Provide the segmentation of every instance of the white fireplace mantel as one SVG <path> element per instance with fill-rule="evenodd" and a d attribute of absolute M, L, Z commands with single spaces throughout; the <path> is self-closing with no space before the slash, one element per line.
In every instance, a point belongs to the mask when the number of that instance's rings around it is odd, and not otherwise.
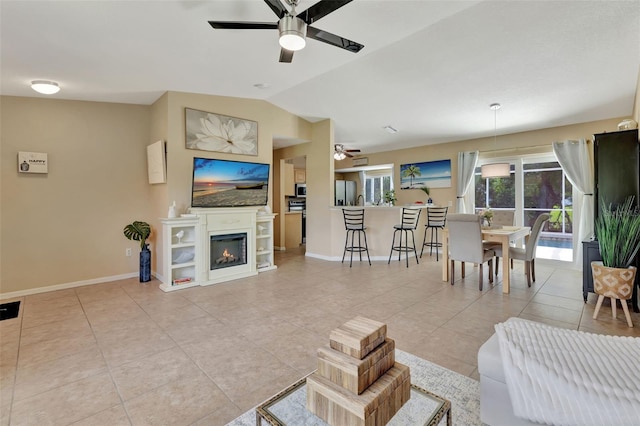
<path fill-rule="evenodd" d="M 196 254 L 196 268 L 197 280 L 202 285 L 213 284 L 246 277 L 257 274 L 255 255 L 256 227 L 256 219 L 258 208 L 217 208 L 213 209 L 197 208 L 192 208 L 191 213 L 197 215 L 200 235 L 201 247 Z M 233 234 L 231 233 L 247 233 L 247 264 L 221 269 L 210 270 L 210 236 L 215 235 Z"/>
<path fill-rule="evenodd" d="M 243 208 L 192 208 L 188 218 L 162 219 L 165 245 L 166 277 L 162 278 L 163 284 L 159 287 L 166 292 L 196 285 L 210 285 L 255 275 L 259 272 L 275 269 L 273 262 L 273 219 L 275 215 L 264 212 L 258 207 L 245 207 Z M 246 232 L 246 263 L 212 270 L 210 266 L 210 257 L 211 237 L 230 234 L 241 234 Z M 194 254 L 192 263 L 176 265 L 172 261 L 172 254 L 181 250 L 188 250 L 185 246 L 192 247 Z M 186 229 L 186 234 L 191 235 L 189 244 L 175 240 L 174 231 Z M 178 283 L 174 281 L 186 276 L 190 277 L 187 282 Z M 190 226 L 185 228 L 187 222 Z"/>

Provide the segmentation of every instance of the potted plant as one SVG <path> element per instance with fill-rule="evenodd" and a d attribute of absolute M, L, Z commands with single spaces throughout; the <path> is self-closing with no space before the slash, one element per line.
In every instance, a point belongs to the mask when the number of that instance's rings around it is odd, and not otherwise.
<path fill-rule="evenodd" d="M 493 212 L 489 206 L 487 206 L 487 207 L 479 211 L 478 215 L 483 218 L 483 226 L 485 226 L 490 227 L 492 222 L 493 214 Z"/>
<path fill-rule="evenodd" d="M 140 265 L 139 278 L 140 282 L 147 282 L 151 280 L 151 253 L 148 245 L 146 242 L 151 233 L 151 228 L 148 223 L 141 221 L 134 221 L 133 223 L 126 225 L 123 231 L 124 232 L 124 236 L 130 240 L 140 241 L 141 252 L 140 253 Z"/>
<path fill-rule="evenodd" d="M 595 291 L 599 296 L 598 303 L 594 315 L 594 319 L 604 297 L 625 300 L 631 299 L 636 271 L 636 266 L 631 266 L 640 248 L 640 212 L 634 205 L 634 197 L 629 197 L 622 203 L 615 208 L 602 202 L 602 211 L 595 223 L 595 234 L 598 241 L 602 260 L 591 262 Z M 626 308 L 625 301 L 622 308 Z M 626 320 L 630 322 L 628 315 Z"/>
<path fill-rule="evenodd" d="M 428 197 L 427 204 L 432 204 L 433 202 L 433 201 L 430 196 L 430 189 L 425 185 L 426 186 L 421 186 L 419 189 L 424 192 L 427 196 Z"/>
<path fill-rule="evenodd" d="M 395 190 L 393 189 L 387 191 L 385 191 L 384 196 L 384 198 L 385 202 L 392 206 L 396 204 L 395 203 L 397 200 L 395 196 Z"/>

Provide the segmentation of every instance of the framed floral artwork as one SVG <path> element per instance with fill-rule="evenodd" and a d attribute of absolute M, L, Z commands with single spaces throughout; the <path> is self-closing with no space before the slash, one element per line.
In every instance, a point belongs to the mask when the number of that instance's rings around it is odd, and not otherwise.
<path fill-rule="evenodd" d="M 258 156 L 257 145 L 257 122 L 193 109 L 185 108 L 186 149 L 190 149 Z"/>

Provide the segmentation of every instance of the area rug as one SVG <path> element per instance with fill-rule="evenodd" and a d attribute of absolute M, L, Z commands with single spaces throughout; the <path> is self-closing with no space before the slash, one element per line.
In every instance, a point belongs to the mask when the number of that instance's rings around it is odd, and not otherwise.
<path fill-rule="evenodd" d="M 452 425 L 482 425 L 479 417 L 480 411 L 480 399 L 479 382 L 460 374 L 400 350 L 396 349 L 396 361 L 409 366 L 411 371 L 411 382 L 438 395 L 451 401 L 452 407 Z M 251 409 L 231 422 L 226 426 L 254 426 L 256 421 L 255 409 Z M 446 425 L 446 416 L 440 424 Z"/>

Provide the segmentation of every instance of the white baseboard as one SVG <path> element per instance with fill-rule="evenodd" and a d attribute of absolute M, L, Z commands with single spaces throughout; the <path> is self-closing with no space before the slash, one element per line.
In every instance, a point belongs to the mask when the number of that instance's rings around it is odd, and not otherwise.
<path fill-rule="evenodd" d="M 0 300 L 20 297 L 30 295 L 47 292 L 72 288 L 120 280 L 137 277 L 140 273 L 136 272 L 135 273 L 131 273 L 97 278 L 48 286 L 29 289 L 5 293 L 0 293 Z M 157 276 L 157 274 L 152 274 L 153 276 Z"/>

